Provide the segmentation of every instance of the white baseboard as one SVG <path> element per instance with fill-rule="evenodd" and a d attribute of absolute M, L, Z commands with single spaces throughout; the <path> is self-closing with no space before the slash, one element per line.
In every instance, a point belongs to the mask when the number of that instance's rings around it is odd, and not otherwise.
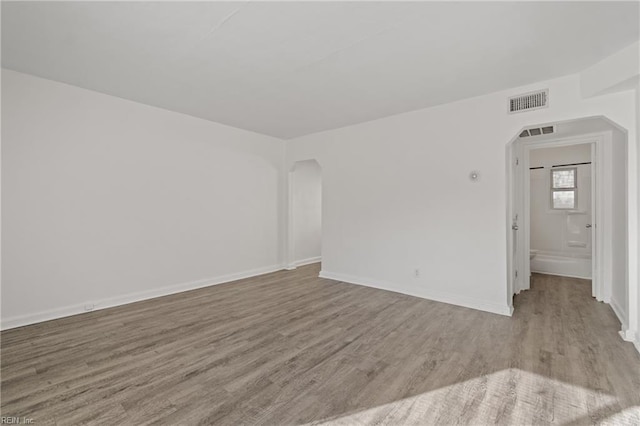
<path fill-rule="evenodd" d="M 621 329 L 619 333 L 622 339 L 625 341 L 633 343 L 636 349 L 640 354 L 640 335 L 633 330 L 629 329 L 629 324 L 628 324 L 626 315 L 624 311 L 621 307 L 619 303 L 612 297 L 609 304 L 619 320 L 621 324 Z"/>
<path fill-rule="evenodd" d="M 627 317 L 625 311 L 619 303 L 612 297 L 611 298 L 609 304 L 619 320 L 621 324 L 621 329 L 623 330 L 627 329 L 628 324 Z"/>
<path fill-rule="evenodd" d="M 314 257 L 295 261 L 295 265 L 296 267 L 303 266 L 315 263 L 321 262 L 321 256 L 316 256 L 318 257 Z"/>
<path fill-rule="evenodd" d="M 556 273 L 544 271 L 535 270 L 531 269 L 530 272 L 544 275 L 548 275 L 564 277 L 571 278 L 576 278 L 581 279 L 590 280 L 593 279 L 589 276 L 583 276 L 567 274 Z"/>
<path fill-rule="evenodd" d="M 632 343 L 637 351 L 640 353 L 640 334 L 626 328 L 623 328 L 619 333 L 623 340 Z"/>
<path fill-rule="evenodd" d="M 507 316 L 511 316 L 514 309 L 506 304 L 503 305 L 488 301 L 479 300 L 451 293 L 442 292 L 425 289 L 424 291 L 414 292 L 400 290 L 390 283 L 372 279 L 331 272 L 322 270 L 319 275 L 320 277 L 348 283 L 361 285 L 413 296 L 435 301 L 474 309 L 478 310 Z"/>
<path fill-rule="evenodd" d="M 316 256 L 318 257 L 315 257 L 299 260 L 294 261 L 286 266 L 285 269 L 288 270 L 294 270 L 298 267 L 307 265 L 321 262 L 321 256 Z"/>
<path fill-rule="evenodd" d="M 84 304 L 73 305 L 46 311 L 39 312 L 3 319 L 0 324 L 0 329 L 5 330 L 46 321 L 108 308 L 169 295 L 210 286 L 252 277 L 274 272 L 282 269 L 283 265 L 273 265 L 268 267 L 258 268 L 238 273 L 229 274 L 222 276 L 173 285 L 145 291 L 126 294 L 96 301 L 92 301 L 94 308 L 90 311 L 85 310 Z"/>

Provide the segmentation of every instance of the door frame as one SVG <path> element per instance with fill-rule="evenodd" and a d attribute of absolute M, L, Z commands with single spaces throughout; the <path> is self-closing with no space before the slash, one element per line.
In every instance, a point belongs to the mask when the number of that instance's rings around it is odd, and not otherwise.
<path fill-rule="evenodd" d="M 600 246 L 606 241 L 605 235 L 611 235 L 610 213 L 605 210 L 605 189 L 611 178 L 611 170 L 606 169 L 605 161 L 611 156 L 604 153 L 607 148 L 605 141 L 610 132 L 598 132 L 571 137 L 539 140 L 520 140 L 516 137 L 511 143 L 507 153 L 509 167 L 507 171 L 508 175 L 507 193 L 509 198 L 507 208 L 508 272 L 508 304 L 513 308 L 513 295 L 530 288 L 529 278 L 530 270 L 529 256 L 530 234 L 530 163 L 529 154 L 532 149 L 548 148 L 591 143 L 592 147 L 592 207 L 592 223 L 596 225 L 592 229 L 592 295 L 599 301 L 610 302 L 611 292 L 611 282 L 605 278 L 612 268 L 611 261 L 604 256 L 605 248 Z M 514 241 L 512 227 L 513 223 L 517 225 L 521 241 Z M 520 244 L 520 250 L 514 254 L 514 244 Z M 518 214 L 517 224 L 513 222 Z"/>
<path fill-rule="evenodd" d="M 315 158 L 307 158 L 293 161 L 288 169 L 286 176 L 286 218 L 285 222 L 286 230 L 286 238 L 284 238 L 284 269 L 289 270 L 295 270 L 299 266 L 307 264 L 296 259 L 295 234 L 295 214 L 294 210 L 295 178 L 296 167 L 301 163 L 314 161 L 318 166 L 320 171 L 321 187 L 321 224 L 324 225 L 324 205 L 325 201 L 323 171 L 322 164 Z M 313 262 L 322 261 L 322 253 L 324 234 L 322 230 L 321 241 L 321 253 L 319 258 L 314 258 Z"/>
<path fill-rule="evenodd" d="M 604 260 L 601 255 L 602 253 L 601 244 L 604 240 L 604 230 L 606 226 L 601 219 L 604 217 L 604 194 L 602 190 L 605 186 L 603 180 L 605 176 L 603 169 L 603 162 L 599 160 L 604 158 L 604 148 L 605 134 L 601 133 L 542 141 L 523 141 L 523 176 L 524 180 L 522 220 L 523 236 L 523 258 L 529 255 L 527 248 L 530 249 L 531 235 L 531 189 L 530 154 L 533 150 L 589 144 L 591 149 L 591 227 L 592 279 L 592 296 L 601 301 L 608 299 L 602 274 Z M 531 275 L 529 258 L 524 260 L 523 278 L 527 279 Z M 530 287 L 527 281 L 525 289 Z"/>

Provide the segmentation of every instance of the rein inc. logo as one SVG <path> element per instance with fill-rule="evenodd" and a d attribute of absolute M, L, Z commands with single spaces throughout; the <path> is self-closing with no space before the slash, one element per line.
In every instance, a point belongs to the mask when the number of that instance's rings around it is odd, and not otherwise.
<path fill-rule="evenodd" d="M 0 424 L 15 424 L 13 425 L 22 424 L 35 424 L 34 420 L 33 418 L 25 417 L 19 417 L 3 416 L 1 417 L 0 418 Z"/>

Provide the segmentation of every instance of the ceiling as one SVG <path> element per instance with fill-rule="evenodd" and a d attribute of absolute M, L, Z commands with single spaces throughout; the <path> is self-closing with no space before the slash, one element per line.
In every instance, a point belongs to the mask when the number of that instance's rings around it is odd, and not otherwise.
<path fill-rule="evenodd" d="M 524 137 L 519 137 L 519 140 L 532 143 L 536 142 L 570 138 L 609 131 L 620 132 L 620 129 L 615 126 L 612 122 L 605 118 L 600 116 L 595 116 L 574 120 L 570 120 L 552 124 L 554 127 L 554 132 L 550 134 Z M 541 124 L 543 125 L 531 127 L 542 127 L 552 125 L 550 124 Z M 527 129 L 532 128 L 527 126 Z"/>
<path fill-rule="evenodd" d="M 3 67 L 284 139 L 344 126 L 577 72 L 639 39 L 638 2 L 176 2 L 2 2 L 2 63 Z"/>

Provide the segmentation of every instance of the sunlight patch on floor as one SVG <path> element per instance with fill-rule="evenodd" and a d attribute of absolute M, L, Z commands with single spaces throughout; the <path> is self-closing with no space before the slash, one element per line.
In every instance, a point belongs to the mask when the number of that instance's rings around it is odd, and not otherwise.
<path fill-rule="evenodd" d="M 602 421 L 602 425 L 609 425 L 613 426 L 624 425 L 640 425 L 640 406 L 633 406 L 616 413 L 607 418 Z"/>
<path fill-rule="evenodd" d="M 372 401 L 372 408 L 358 409 L 366 404 L 357 400 L 357 395 L 354 395 L 355 407 L 352 411 L 338 416 L 314 421 L 313 424 L 334 425 L 381 424 L 442 424 L 454 422 L 469 423 L 486 422 L 511 424 L 524 423 L 554 423 L 559 424 L 572 423 L 638 424 L 639 412 L 637 407 L 631 407 L 621 411 L 616 397 L 599 391 L 571 384 L 519 369 L 507 369 L 395 401 L 377 405 Z"/>

